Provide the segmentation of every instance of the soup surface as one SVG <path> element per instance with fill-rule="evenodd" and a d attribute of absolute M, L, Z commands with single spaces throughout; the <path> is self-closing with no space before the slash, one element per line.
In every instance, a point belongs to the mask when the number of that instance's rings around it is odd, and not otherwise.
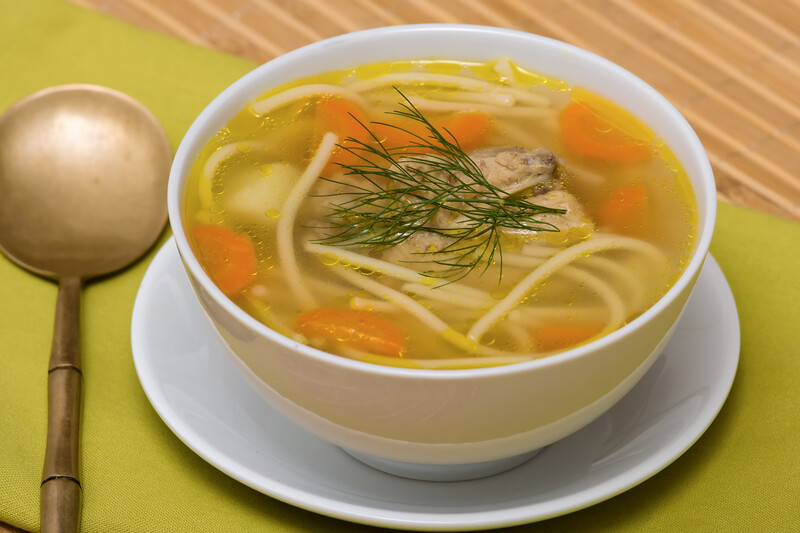
<path fill-rule="evenodd" d="M 695 200 L 687 175 L 669 149 L 640 121 L 595 94 L 525 70 L 505 59 L 483 64 L 434 60 L 380 63 L 295 81 L 266 93 L 238 113 L 202 150 L 191 172 L 186 192 L 185 217 L 189 238 L 202 266 L 222 291 L 252 316 L 284 335 L 335 354 L 375 363 L 425 368 L 456 368 L 508 364 L 553 354 L 607 335 L 641 314 L 671 287 L 689 260 L 696 231 Z"/>

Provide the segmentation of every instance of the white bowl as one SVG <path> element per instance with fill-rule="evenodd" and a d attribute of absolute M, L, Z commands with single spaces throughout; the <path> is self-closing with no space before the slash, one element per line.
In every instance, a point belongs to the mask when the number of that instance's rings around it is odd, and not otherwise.
<path fill-rule="evenodd" d="M 342 35 L 292 51 L 255 69 L 225 90 L 196 119 L 178 148 L 170 176 L 168 198 L 170 221 L 190 281 L 213 326 L 230 351 L 233 360 L 252 385 L 275 408 L 301 426 L 372 465 L 392 473 L 424 479 L 461 479 L 491 474 L 518 464 L 546 445 L 567 436 L 600 416 L 630 390 L 651 366 L 666 343 L 693 288 L 710 243 L 716 213 L 716 195 L 712 171 L 701 143 L 680 113 L 655 90 L 619 66 L 574 46 L 523 32 L 487 27 L 459 25 L 415 25 L 388 27 Z M 688 174 L 697 198 L 698 228 L 695 251 L 679 280 L 655 305 L 623 328 L 592 343 L 543 359 L 501 367 L 458 370 L 422 370 L 380 366 L 339 357 L 296 342 L 269 329 L 239 308 L 214 285 L 194 256 L 185 233 L 183 205 L 188 172 L 202 147 L 232 116 L 266 90 L 299 78 L 377 61 L 432 58 L 480 61 L 506 57 L 523 67 L 590 90 L 618 104 L 639 117 L 670 146 Z"/>

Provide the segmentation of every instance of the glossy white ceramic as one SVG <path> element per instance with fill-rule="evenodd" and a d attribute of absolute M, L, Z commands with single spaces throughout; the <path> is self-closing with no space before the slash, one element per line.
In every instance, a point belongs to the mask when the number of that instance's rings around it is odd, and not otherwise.
<path fill-rule="evenodd" d="M 344 35 L 290 52 L 254 70 L 227 89 L 202 112 L 185 136 L 175 156 L 168 193 L 169 214 L 176 242 L 196 295 L 230 352 L 236 355 L 246 380 L 276 409 L 302 427 L 357 454 L 371 456 L 386 464 L 452 465 L 454 469 L 468 472 L 470 464 L 500 461 L 532 451 L 571 434 L 597 418 L 624 396 L 657 360 L 691 292 L 710 243 L 715 218 L 716 198 L 711 168 L 699 140 L 681 115 L 657 92 L 630 73 L 601 58 L 566 44 L 524 33 L 494 28 L 451 25 L 421 25 L 378 29 Z M 187 173 L 200 149 L 230 117 L 264 91 L 299 77 L 380 60 L 433 57 L 484 61 L 507 56 L 524 67 L 590 89 L 627 108 L 648 124 L 672 149 L 684 165 L 697 195 L 699 226 L 697 250 L 679 281 L 657 304 L 622 329 L 588 345 L 544 359 L 503 367 L 466 370 L 432 371 L 384 367 L 333 356 L 285 338 L 256 321 L 227 299 L 208 278 L 192 253 L 184 231 L 182 207 Z"/>
<path fill-rule="evenodd" d="M 133 313 L 132 342 L 134 362 L 145 393 L 162 419 L 183 442 L 215 467 L 252 488 L 293 505 L 330 516 L 361 523 L 412 530 L 479 530 L 541 520 L 581 509 L 619 494 L 659 472 L 689 448 L 709 426 L 724 402 L 735 376 L 739 353 L 739 326 L 733 297 L 716 262 L 710 256 L 674 336 L 649 372 L 620 402 L 587 427 L 545 448 L 536 458 L 512 470 L 486 479 L 444 483 L 414 481 L 381 473 L 354 460 L 338 448 L 301 429 L 275 411 L 248 386 L 211 330 L 186 278 L 173 242 L 165 245 L 150 266 L 139 291 Z"/>

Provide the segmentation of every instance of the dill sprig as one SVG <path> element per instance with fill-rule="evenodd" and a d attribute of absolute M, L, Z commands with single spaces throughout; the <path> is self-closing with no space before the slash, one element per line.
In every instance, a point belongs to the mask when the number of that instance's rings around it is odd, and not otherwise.
<path fill-rule="evenodd" d="M 536 219 L 541 214 L 564 214 L 564 210 L 537 205 L 520 196 L 510 196 L 489 182 L 475 162 L 464 152 L 453 134 L 445 128 L 441 132 L 422 114 L 400 90 L 395 88 L 401 98 L 400 108 L 387 114 L 419 122 L 427 131 L 427 135 L 417 134 L 395 124 L 380 122 L 370 123 L 399 130 L 412 139 L 409 145 L 389 148 L 383 145 L 370 128 L 353 116 L 366 131 L 373 142 L 364 142 L 349 136 L 338 147 L 358 157 L 359 164 L 339 164 L 345 175 L 363 177 L 363 184 L 327 178 L 320 178 L 342 186 L 341 192 L 316 196 L 331 197 L 331 211 L 325 235 L 314 242 L 337 246 L 364 246 L 374 249 L 386 249 L 400 244 L 417 232 L 423 231 L 449 238 L 448 244 L 442 248 L 415 252 L 421 258 L 414 263 L 433 263 L 423 274 L 456 282 L 483 264 L 483 272 L 495 263 L 499 266 L 499 277 L 502 276 L 502 254 L 501 229 L 511 229 L 553 232 L 559 230 L 555 225 Z M 453 223 L 445 225 L 437 222 L 445 219 Z"/>

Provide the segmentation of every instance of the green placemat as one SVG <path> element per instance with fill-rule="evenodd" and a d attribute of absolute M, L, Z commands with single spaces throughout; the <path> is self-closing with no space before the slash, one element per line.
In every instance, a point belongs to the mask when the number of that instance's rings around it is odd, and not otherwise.
<path fill-rule="evenodd" d="M 727 276 L 738 305 L 742 329 L 741 363 L 732 393 L 714 424 L 686 454 L 652 479 L 604 503 L 567 516 L 516 528 L 520 531 L 789 531 L 800 523 L 800 343 L 798 336 L 800 317 L 800 225 L 722 203 L 712 251 Z M 83 530 L 88 532 L 257 531 L 365 531 L 371 529 L 304 512 L 251 490 L 217 471 L 184 446 L 159 419 L 142 392 L 132 364 L 129 325 L 136 291 L 153 253 L 120 275 L 90 283 L 85 290 L 82 320 L 85 390 L 83 414 Z M 57 0 L 15 2 L 0 0 L 0 110 L 40 88 L 67 83 L 98 83 L 126 92 L 149 107 L 164 124 L 174 148 L 198 112 L 222 89 L 255 66 L 251 63 L 141 30 Z M 25 273 L 0 255 L 0 520 L 28 530 L 38 531 L 39 483 L 44 452 L 46 409 L 46 366 L 50 348 L 56 285 Z"/>

